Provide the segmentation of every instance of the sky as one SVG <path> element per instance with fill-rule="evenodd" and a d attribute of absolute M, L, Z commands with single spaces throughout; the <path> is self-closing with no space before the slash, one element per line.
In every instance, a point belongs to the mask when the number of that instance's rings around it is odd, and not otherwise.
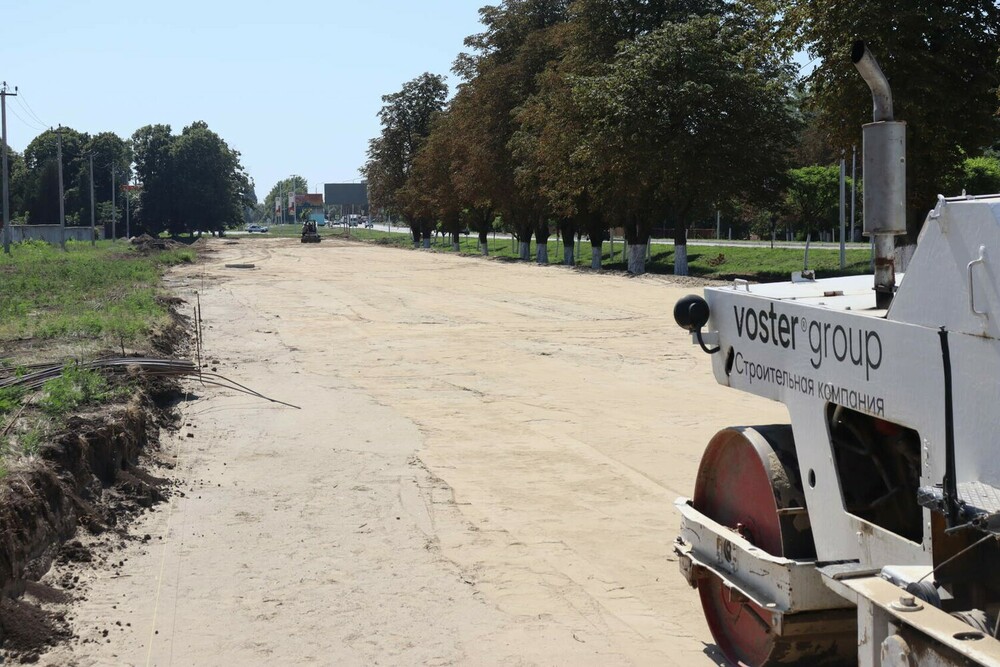
<path fill-rule="evenodd" d="M 451 89 L 459 82 L 450 70 L 466 36 L 479 32 L 478 9 L 489 0 L 288 0 L 281 2 L 215 0 L 123 1 L 117 0 L 0 0 L 5 31 L 0 42 L 0 80 L 19 89 L 18 97 L 7 98 L 7 143 L 20 152 L 44 129 L 61 125 L 92 134 L 109 130 L 126 139 L 140 126 L 168 123 L 175 134 L 199 119 L 242 155 L 240 160 L 254 181 L 258 198 L 262 200 L 279 180 L 297 173 L 307 180 L 310 192 L 322 192 L 323 183 L 359 181 L 369 139 L 379 135 L 378 113 L 382 95 L 397 92 L 405 82 L 425 72 L 446 75 Z"/>

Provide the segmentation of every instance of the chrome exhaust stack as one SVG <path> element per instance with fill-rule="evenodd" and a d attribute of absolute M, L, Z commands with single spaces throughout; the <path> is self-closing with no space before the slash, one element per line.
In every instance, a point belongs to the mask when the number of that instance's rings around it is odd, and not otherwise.
<path fill-rule="evenodd" d="M 895 290 L 894 237 L 906 233 L 905 184 L 906 167 L 905 158 L 905 122 L 894 121 L 892 94 L 886 77 L 863 41 L 855 41 L 852 47 L 851 60 L 870 88 L 873 99 L 873 123 L 863 125 L 864 197 L 863 201 L 864 235 L 874 237 L 876 308 L 888 308 Z"/>

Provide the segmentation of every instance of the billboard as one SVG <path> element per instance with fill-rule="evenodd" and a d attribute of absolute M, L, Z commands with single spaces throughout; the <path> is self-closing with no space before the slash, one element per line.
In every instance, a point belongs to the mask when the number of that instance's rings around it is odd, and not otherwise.
<path fill-rule="evenodd" d="M 327 183 L 324 187 L 324 198 L 326 206 L 356 206 L 368 208 L 367 185 L 365 181 L 360 183 Z"/>

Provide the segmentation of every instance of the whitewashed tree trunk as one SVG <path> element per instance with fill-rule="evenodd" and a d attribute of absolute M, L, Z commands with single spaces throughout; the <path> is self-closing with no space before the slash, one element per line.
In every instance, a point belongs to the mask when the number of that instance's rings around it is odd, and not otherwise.
<path fill-rule="evenodd" d="M 645 272 L 646 250 L 646 244 L 628 244 L 628 272 L 633 275 L 641 275 Z"/>
<path fill-rule="evenodd" d="M 524 260 L 528 260 L 530 256 L 530 242 L 521 241 L 519 244 L 519 255 L 520 259 Z"/>
<path fill-rule="evenodd" d="M 603 243 L 599 243 L 599 244 L 591 246 L 592 251 L 592 255 L 591 268 L 595 270 L 601 270 L 601 262 L 603 251 Z"/>
<path fill-rule="evenodd" d="M 675 245 L 674 250 L 674 274 L 684 276 L 688 275 L 688 268 L 687 245 Z"/>
<path fill-rule="evenodd" d="M 564 265 L 570 266 L 575 265 L 575 261 L 574 250 L 572 245 L 567 245 L 563 247 L 564 253 L 564 259 L 563 261 Z"/>
<path fill-rule="evenodd" d="M 460 244 L 453 241 L 452 246 L 453 251 L 458 252 L 460 251 Z"/>
<path fill-rule="evenodd" d="M 538 264 L 548 264 L 548 260 L 547 243 L 538 243 L 536 247 L 536 260 Z"/>
<path fill-rule="evenodd" d="M 488 256 L 489 252 L 488 243 L 480 243 L 480 250 L 482 255 L 484 256 Z"/>
<path fill-rule="evenodd" d="M 430 248 L 431 246 L 431 240 L 428 236 L 423 239 L 423 247 L 426 248 Z"/>

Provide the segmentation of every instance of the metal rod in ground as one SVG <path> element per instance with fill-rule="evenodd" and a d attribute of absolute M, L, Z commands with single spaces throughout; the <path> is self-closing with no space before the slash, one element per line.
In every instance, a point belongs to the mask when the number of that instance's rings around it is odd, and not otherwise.
<path fill-rule="evenodd" d="M 198 315 L 197 306 L 195 306 L 193 310 L 193 317 L 195 321 L 195 325 L 196 361 L 196 365 L 200 373 L 201 364 L 200 343 L 198 339 L 197 330 L 197 323 Z"/>

